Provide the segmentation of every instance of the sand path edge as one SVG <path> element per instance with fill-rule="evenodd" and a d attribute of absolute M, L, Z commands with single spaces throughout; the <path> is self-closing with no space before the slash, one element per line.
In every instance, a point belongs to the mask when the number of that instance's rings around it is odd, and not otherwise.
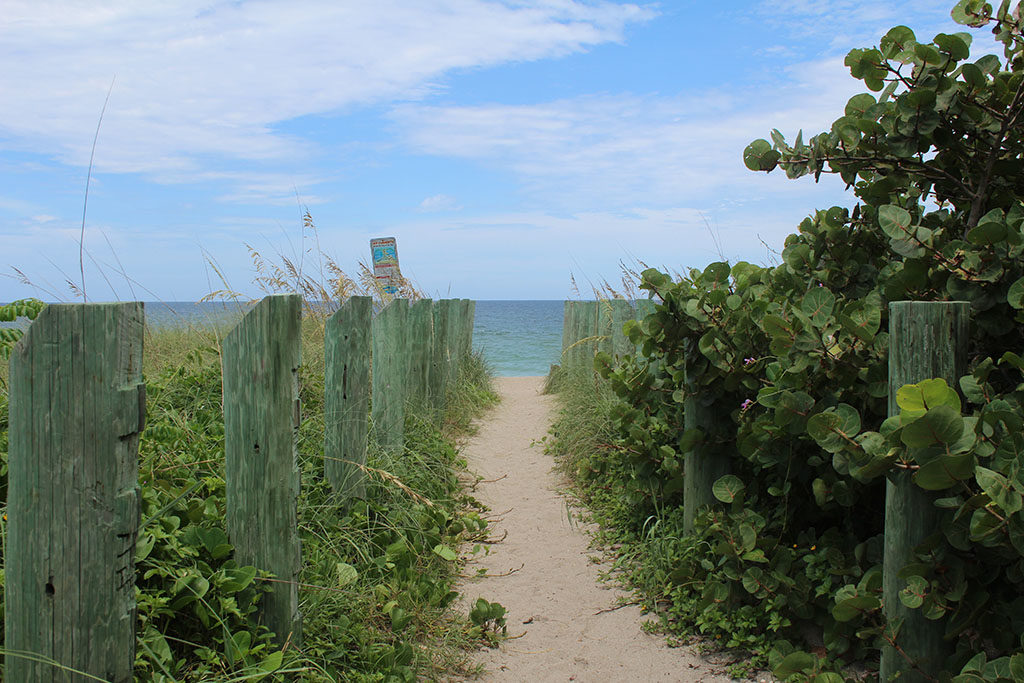
<path fill-rule="evenodd" d="M 464 572 L 470 575 L 484 567 L 491 576 L 464 580 L 460 588 L 465 603 L 472 604 L 479 596 L 506 606 L 509 638 L 496 649 L 485 649 L 474 659 L 488 670 L 479 680 L 491 682 L 553 681 L 604 682 L 621 681 L 727 681 L 732 680 L 688 648 L 670 648 L 663 638 L 641 631 L 643 616 L 636 605 L 612 609 L 624 593 L 599 582 L 600 552 L 589 549 L 590 538 L 558 489 L 563 483 L 553 468 L 553 461 L 539 442 L 547 432 L 554 408 L 552 396 L 541 395 L 544 377 L 497 378 L 496 387 L 502 401 L 461 449 L 471 471 L 483 478 L 474 491 L 475 497 L 490 508 L 492 537 L 505 539 L 492 545 L 486 557 L 472 557 Z"/>

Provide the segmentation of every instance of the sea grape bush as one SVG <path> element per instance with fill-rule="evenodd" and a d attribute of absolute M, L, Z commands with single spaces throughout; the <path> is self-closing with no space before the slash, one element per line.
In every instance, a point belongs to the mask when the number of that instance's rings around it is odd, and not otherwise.
<path fill-rule="evenodd" d="M 1020 354 L 1024 317 L 1024 43 L 1020 3 L 1003 2 L 997 9 L 976 0 L 962 0 L 951 11 L 957 23 L 991 28 L 1004 53 L 970 59 L 971 34 L 942 34 L 922 43 L 908 27 L 894 27 L 874 48 L 851 51 L 845 63 L 870 92 L 854 96 L 829 131 L 791 144 L 777 131 L 747 147 L 743 160 L 752 171 L 783 170 L 790 178 L 836 172 L 859 198 L 856 207 L 814 211 L 786 241 L 779 266 L 714 263 L 678 281 L 653 269 L 642 273 L 642 286 L 658 303 L 655 313 L 624 328 L 640 351 L 616 366 L 603 354 L 595 362 L 624 403 L 613 416 L 620 438 L 613 455 L 594 456 L 584 475 L 618 478 L 623 501 L 638 526 L 653 514 L 669 524 L 681 499 L 683 454 L 699 443 L 704 455 L 729 458 L 731 474 L 719 480 L 713 492 L 722 505 L 706 510 L 696 521 L 695 536 L 675 543 L 674 555 L 651 581 L 674 606 L 670 612 L 735 645 L 767 651 L 778 675 L 829 680 L 828 667 L 872 657 L 900 631 L 882 616 L 881 569 L 885 474 L 897 468 L 911 470 L 918 487 L 935 492 L 944 523 L 917 551 L 918 561 L 904 568 L 901 602 L 942 623 L 957 652 L 948 665 L 961 681 L 1024 679 L 1024 360 Z M 888 302 L 965 300 L 971 303 L 970 371 L 955 388 L 933 379 L 899 390 L 899 415 L 887 417 Z M 717 418 L 700 429 L 683 430 L 683 403 L 689 396 Z M 812 654 L 798 648 L 818 638 L 823 640 Z"/>
<path fill-rule="evenodd" d="M 33 321 L 45 306 L 43 302 L 37 299 L 29 298 L 14 301 L 4 305 L 0 305 L 0 322 L 13 322 L 22 317 Z M 21 337 L 23 333 L 20 328 L 0 328 L 0 360 L 6 361 L 9 357 L 14 345 Z"/>

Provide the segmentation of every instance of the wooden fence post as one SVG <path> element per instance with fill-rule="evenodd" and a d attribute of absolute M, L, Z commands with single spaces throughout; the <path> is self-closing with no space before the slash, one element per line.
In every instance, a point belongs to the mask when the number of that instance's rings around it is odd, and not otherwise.
<path fill-rule="evenodd" d="M 449 380 L 448 369 L 448 344 L 449 325 L 448 321 L 450 306 L 443 300 L 433 302 L 433 319 L 434 341 L 431 380 L 432 405 L 438 425 L 442 421 L 446 407 L 446 397 Z"/>
<path fill-rule="evenodd" d="M 410 366 L 408 378 L 407 403 L 420 413 L 426 410 L 431 406 L 432 397 L 431 386 L 432 379 L 431 374 L 434 354 L 433 305 L 431 299 L 422 299 L 412 303 L 409 309 L 407 328 Z"/>
<path fill-rule="evenodd" d="M 595 353 L 602 352 L 612 355 L 613 351 L 612 346 L 613 331 L 613 305 L 612 300 L 606 299 L 603 300 L 599 299 L 595 305 L 597 321 L 596 330 L 597 339 L 595 345 Z"/>
<path fill-rule="evenodd" d="M 903 621 L 895 642 L 898 648 L 884 646 L 881 659 L 880 681 L 899 672 L 901 681 L 925 681 L 939 673 L 949 647 L 943 639 L 944 621 L 926 619 L 920 609 L 910 609 L 904 606 L 898 596 L 907 583 L 897 575 L 903 567 L 914 561 L 914 548 L 932 534 L 939 532 L 939 514 L 934 502 L 938 494 L 921 489 L 913 482 L 909 470 L 895 470 L 887 476 L 883 570 L 883 593 L 884 613 L 889 622 Z M 904 302 L 889 303 L 889 389 L 888 412 L 890 416 L 900 413 L 895 394 L 901 386 L 932 378 L 943 378 L 952 388 L 957 388 L 959 379 L 966 371 L 970 306 L 968 302 Z M 907 657 L 916 662 L 914 669 Z"/>
<path fill-rule="evenodd" d="M 599 342 L 597 338 L 601 333 L 601 302 L 596 300 L 584 303 L 585 321 L 584 338 L 591 339 L 583 345 L 583 368 L 588 376 L 594 377 L 594 358 L 599 347 Z"/>
<path fill-rule="evenodd" d="M 633 349 L 628 339 L 623 332 L 623 327 L 626 321 L 633 319 L 635 314 L 629 302 L 623 299 L 615 299 L 610 301 L 611 309 L 611 352 L 613 356 L 620 358 L 628 354 L 632 353 Z"/>
<path fill-rule="evenodd" d="M 573 302 L 566 300 L 563 305 L 563 324 L 561 354 L 559 360 L 562 370 L 567 373 L 570 368 L 570 364 L 568 356 L 569 352 L 568 350 L 574 341 L 573 334 L 573 322 L 572 318 L 573 312 Z"/>
<path fill-rule="evenodd" d="M 144 314 L 143 303 L 50 305 L 43 310 L 14 349 L 10 364 L 8 522 L 6 549 L 5 627 L 6 679 L 19 682 L 84 680 L 85 676 L 71 676 L 68 668 L 115 683 L 133 681 L 136 618 L 134 554 L 140 514 L 138 484 L 138 442 L 145 418 L 145 389 L 141 377 Z"/>
<path fill-rule="evenodd" d="M 409 369 L 407 320 L 409 307 L 407 298 L 392 300 L 374 319 L 372 325 L 372 386 L 371 413 L 374 433 L 377 443 L 385 449 L 401 451 L 404 446 L 404 430 L 407 377 Z"/>
<path fill-rule="evenodd" d="M 463 347 L 462 336 L 464 329 L 464 322 L 465 310 L 460 299 L 449 300 L 449 309 L 447 339 L 448 353 L 448 369 L 447 373 L 449 384 L 454 384 L 458 380 L 461 357 L 461 351 Z"/>
<path fill-rule="evenodd" d="M 335 493 L 342 499 L 365 496 L 365 472 L 358 465 L 365 465 L 369 422 L 372 298 L 367 296 L 349 297 L 341 309 L 326 321 L 325 332 L 325 471 Z"/>
<path fill-rule="evenodd" d="M 300 361 L 301 296 L 292 294 L 267 296 L 254 307 L 225 338 L 222 352 L 226 466 L 226 505 L 227 529 L 238 565 L 251 565 L 273 573 L 282 583 L 272 583 L 272 591 L 263 597 L 262 616 L 278 644 L 301 642 L 301 617 L 298 607 L 297 582 L 301 563 L 300 543 L 297 528 L 297 502 L 300 480 L 296 459 L 296 439 L 300 418 L 297 374 Z"/>
<path fill-rule="evenodd" d="M 712 491 L 714 482 L 729 472 L 728 459 L 721 454 L 715 453 L 702 438 L 685 456 L 684 469 L 684 513 L 683 520 L 685 533 L 692 533 L 695 515 L 699 509 L 716 501 Z M 710 426 L 716 418 L 714 410 L 700 401 L 699 388 L 687 381 L 688 395 L 684 402 L 684 430 L 701 429 L 707 436 Z"/>
<path fill-rule="evenodd" d="M 466 348 L 465 355 L 473 355 L 473 326 L 476 325 L 476 302 L 471 299 L 466 299 L 466 318 L 464 324 L 466 327 Z"/>

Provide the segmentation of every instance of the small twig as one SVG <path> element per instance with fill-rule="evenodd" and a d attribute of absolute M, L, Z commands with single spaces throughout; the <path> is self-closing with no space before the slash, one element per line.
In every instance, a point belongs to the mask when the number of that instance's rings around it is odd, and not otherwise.
<path fill-rule="evenodd" d="M 254 580 L 276 583 L 294 585 L 299 588 L 308 589 L 314 589 L 351 595 L 353 592 L 341 589 L 299 582 L 266 577 L 254 577 Z"/>
<path fill-rule="evenodd" d="M 477 483 L 494 483 L 503 479 L 507 478 L 508 474 L 507 473 L 503 475 L 502 476 L 495 479 L 489 480 L 480 479 Z"/>
<path fill-rule="evenodd" d="M 153 472 L 162 472 L 170 470 L 177 469 L 199 465 L 219 462 L 219 459 L 208 459 L 199 461 L 177 464 L 155 469 Z"/>
<path fill-rule="evenodd" d="M 497 539 L 492 538 L 482 539 L 474 541 L 478 543 L 489 544 L 495 544 L 504 541 L 508 534 L 508 530 L 505 530 L 501 538 Z"/>
<path fill-rule="evenodd" d="M 525 568 L 525 562 L 519 568 L 515 568 L 503 573 L 494 574 L 487 572 L 480 573 L 471 576 L 467 575 L 460 575 L 460 578 L 470 579 L 475 578 L 497 578 L 506 577 L 518 572 Z"/>
<path fill-rule="evenodd" d="M 602 609 L 594 613 L 595 616 L 605 613 L 613 612 L 628 606 L 634 606 L 640 604 L 639 601 L 630 601 L 628 602 L 624 602 L 612 607 L 608 608 Z"/>

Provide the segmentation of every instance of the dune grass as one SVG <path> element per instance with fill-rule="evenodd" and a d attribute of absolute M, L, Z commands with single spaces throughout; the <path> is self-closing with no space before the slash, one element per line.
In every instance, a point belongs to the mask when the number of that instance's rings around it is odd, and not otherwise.
<path fill-rule="evenodd" d="M 490 375 L 480 356 L 467 357 L 449 398 L 442 428 L 417 413 L 409 414 L 404 452 L 390 453 L 371 444 L 367 462 L 368 482 L 366 498 L 338 503 L 323 475 L 323 319 L 308 315 L 303 323 L 300 386 L 302 411 L 297 450 L 302 482 L 298 513 L 303 559 L 299 590 L 304 627 L 303 642 L 276 649 L 255 615 L 260 595 L 276 581 L 271 575 L 235 565 L 224 545 L 224 432 L 221 399 L 220 346 L 227 328 L 203 327 L 147 330 L 144 369 L 148 393 L 147 426 L 139 445 L 143 524 L 136 554 L 138 605 L 136 675 L 139 680 L 168 681 L 255 680 L 266 677 L 313 681 L 409 681 L 468 671 L 468 653 L 484 641 L 467 616 L 453 611 L 460 544 L 486 534 L 486 524 L 460 486 L 458 474 L 464 467 L 453 442 L 497 398 L 490 388 Z M 7 425 L 7 383 L 0 383 L 0 482 L 6 491 Z"/>

